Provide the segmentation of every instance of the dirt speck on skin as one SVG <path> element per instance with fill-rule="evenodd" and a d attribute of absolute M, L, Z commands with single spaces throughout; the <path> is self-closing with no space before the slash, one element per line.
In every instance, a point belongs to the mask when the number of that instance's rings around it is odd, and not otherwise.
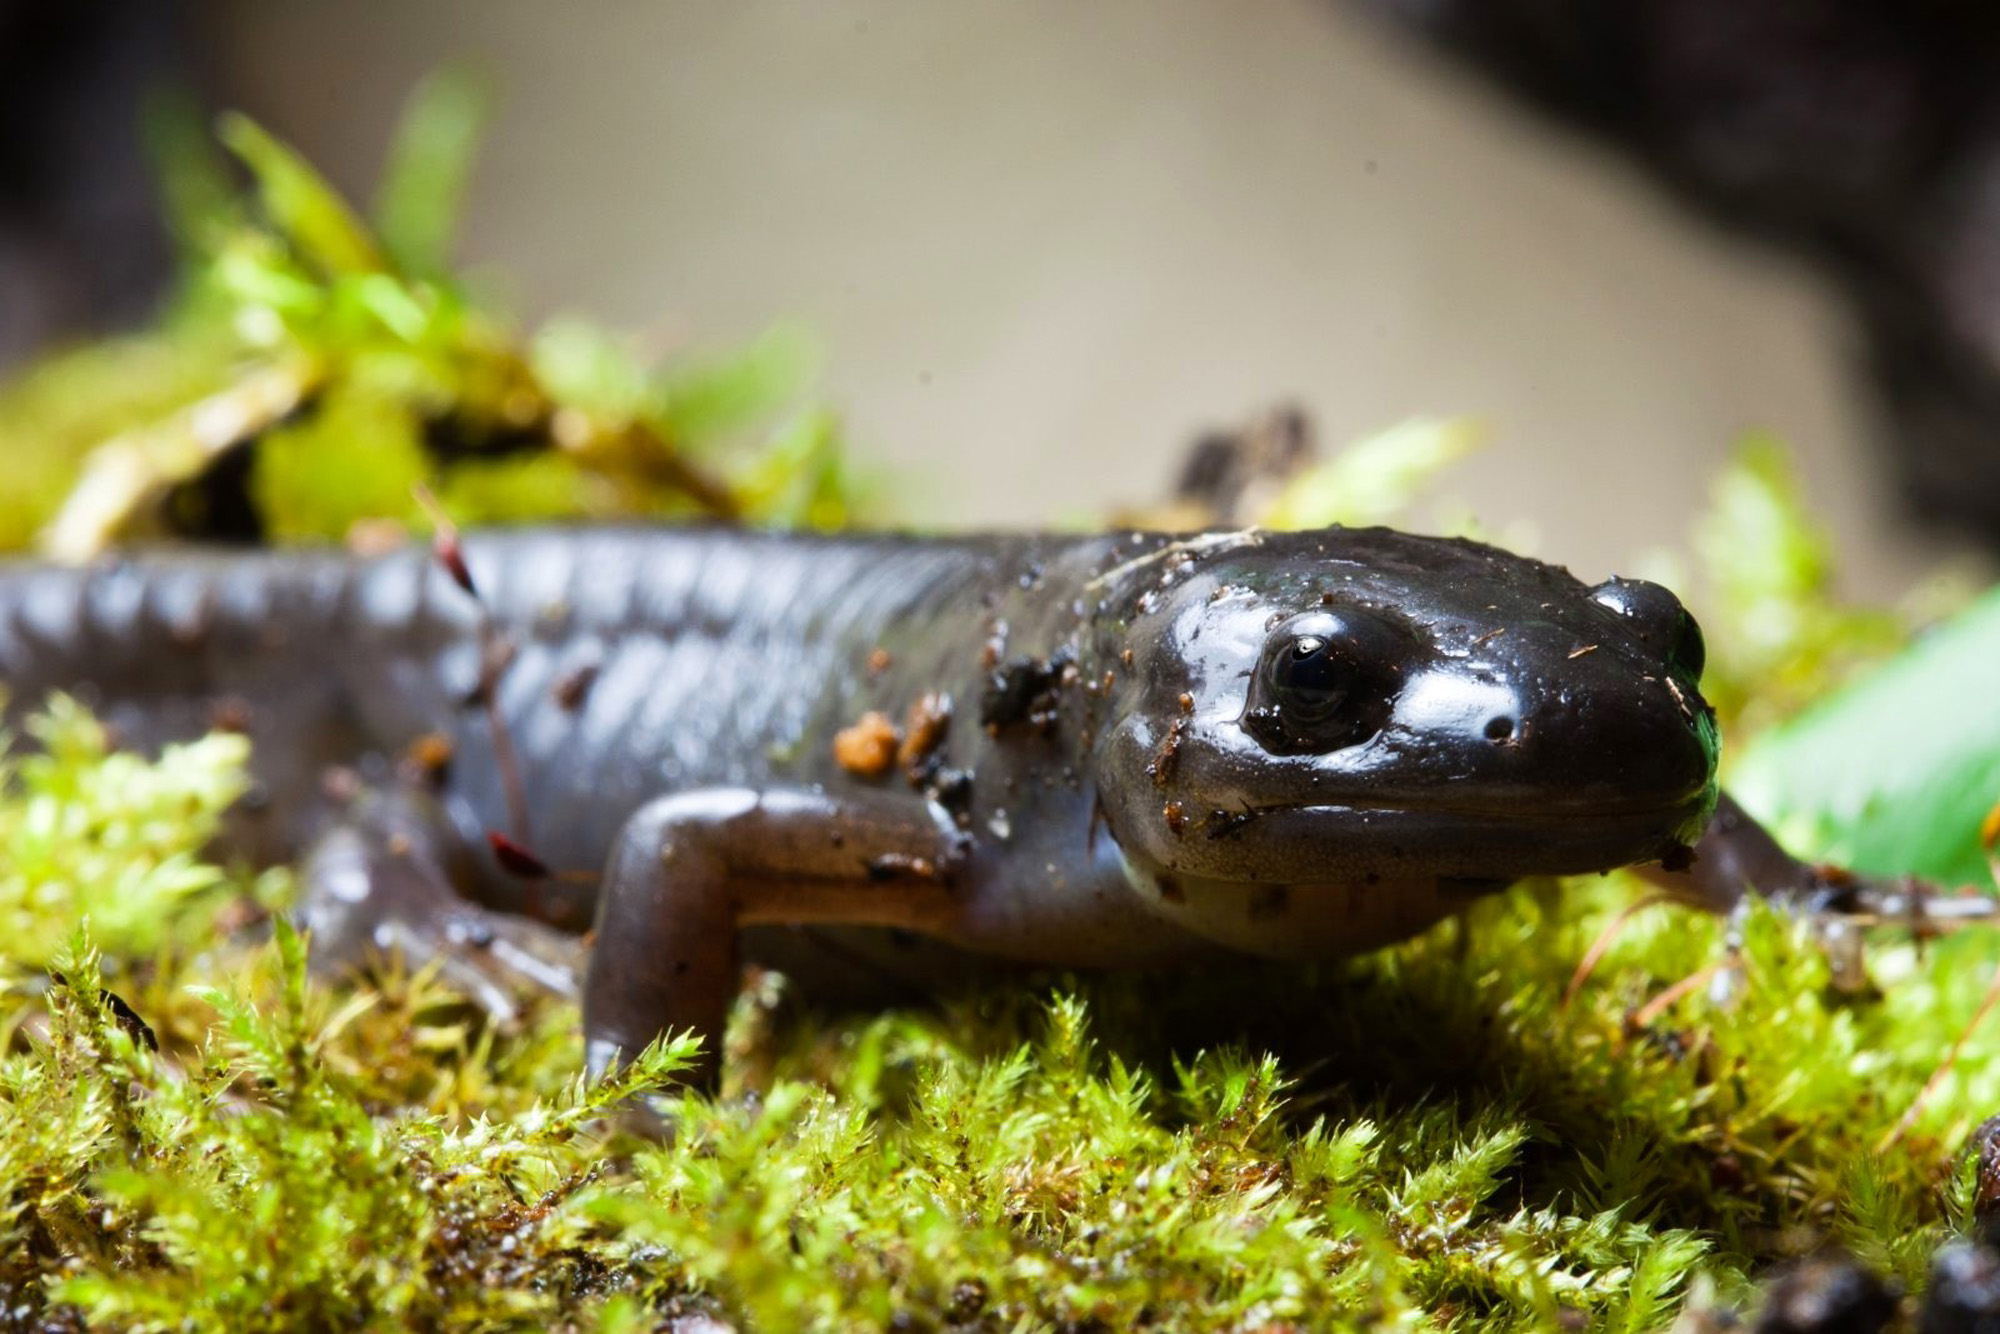
<path fill-rule="evenodd" d="M 934 880 L 938 878 L 937 864 L 927 858 L 900 853 L 887 853 L 869 860 L 866 867 L 869 878 L 878 881 L 905 879 Z"/>
<path fill-rule="evenodd" d="M 1211 811 L 1205 820 L 1204 827 L 1207 836 L 1211 839 L 1224 839 L 1234 836 L 1255 818 L 1252 812 L 1216 809 Z"/>
<path fill-rule="evenodd" d="M 917 777 L 912 779 L 913 786 L 947 813 L 960 828 L 968 826 L 971 820 L 974 775 L 969 769 L 943 767 L 933 762 Z"/>
<path fill-rule="evenodd" d="M 556 682 L 552 690 L 552 695 L 558 706 L 566 712 L 577 712 L 586 701 L 600 673 L 599 665 L 593 662 L 584 664 L 567 673 Z"/>
<path fill-rule="evenodd" d="M 1147 766 L 1147 773 L 1157 787 L 1165 788 L 1172 783 L 1177 765 L 1180 750 L 1187 726 L 1186 718 L 1176 718 L 1170 725 L 1153 759 Z"/>
<path fill-rule="evenodd" d="M 1046 733 L 1053 731 L 1060 712 L 1059 688 L 1076 683 L 1077 675 L 1075 665 L 1060 655 L 1050 660 L 1022 657 L 1009 660 L 992 673 L 980 702 L 980 722 L 993 732 L 1024 724 Z"/>
<path fill-rule="evenodd" d="M 982 669 L 991 670 L 997 667 L 1005 652 L 1009 629 L 1008 623 L 1003 619 L 996 618 L 990 625 L 988 637 L 982 645 L 980 653 L 980 662 Z"/>
<path fill-rule="evenodd" d="M 853 724 L 836 734 L 833 744 L 835 761 L 847 772 L 863 778 L 879 778 L 888 772 L 895 762 L 900 737 L 897 729 L 885 714 L 872 710 L 865 713 Z"/>
<path fill-rule="evenodd" d="M 973 773 L 968 769 L 947 767 L 942 749 L 954 715 L 954 705 L 949 693 L 927 692 L 910 705 L 896 758 L 909 785 L 945 811 L 962 830 L 971 820 Z"/>
<path fill-rule="evenodd" d="M 948 733 L 953 717 L 953 701 L 949 695 L 941 692 L 927 692 L 918 698 L 909 709 L 898 759 L 913 783 L 922 781 L 931 765 L 933 755 Z"/>

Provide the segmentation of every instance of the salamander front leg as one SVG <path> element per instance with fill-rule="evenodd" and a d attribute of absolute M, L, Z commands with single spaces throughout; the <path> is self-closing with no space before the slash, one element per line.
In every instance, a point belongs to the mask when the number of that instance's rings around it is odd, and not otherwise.
<path fill-rule="evenodd" d="M 713 1089 L 719 1074 L 718 1050 L 727 1011 L 738 985 L 737 934 L 744 927 L 771 924 L 824 924 L 896 927 L 933 934 L 947 929 L 958 908 L 951 886 L 958 835 L 940 825 L 921 801 L 888 794 L 838 798 L 802 790 L 709 789 L 658 799 L 627 823 L 609 860 L 583 998 L 589 1071 L 599 1075 L 665 1032 L 693 1029 L 704 1041 L 704 1056 L 687 1081 L 697 1088 Z"/>
<path fill-rule="evenodd" d="M 1643 876 L 1684 901 L 1725 916 L 1732 912 L 1748 892 L 1805 905 L 1826 887 L 1826 872 L 1792 856 L 1766 830 L 1725 792 L 1719 797 L 1715 812 L 1694 848 L 1690 863 L 1672 870 L 1656 865 L 1639 868 Z"/>
<path fill-rule="evenodd" d="M 1731 914 L 1749 892 L 1824 917 L 1862 918 L 1942 928 L 1970 921 L 1992 921 L 1997 913 L 1995 901 L 1985 896 L 1953 894 L 1918 879 L 1863 876 L 1838 867 L 1806 862 L 1788 853 L 1757 821 L 1724 792 L 1709 825 L 1694 847 L 1691 865 L 1670 871 L 1658 866 L 1641 868 L 1642 874 L 1676 896 L 1718 914 Z"/>
<path fill-rule="evenodd" d="M 1654 866 L 1639 868 L 1642 875 L 1678 898 L 1732 919 L 1726 942 L 1729 963 L 1718 973 L 1711 994 L 1730 995 L 1740 983 L 1741 914 L 1756 896 L 1809 916 L 1826 952 L 1837 988 L 1855 991 L 1867 985 L 1863 953 L 1865 927 L 1876 924 L 1896 925 L 1918 932 L 1937 933 L 1971 923 L 2000 922 L 2000 900 L 1979 893 L 1952 893 L 1914 877 L 1890 878 L 1859 875 L 1839 867 L 1809 863 L 1791 855 L 1753 818 L 1724 792 L 1709 825 L 1694 847 L 1691 864 L 1674 870 Z"/>

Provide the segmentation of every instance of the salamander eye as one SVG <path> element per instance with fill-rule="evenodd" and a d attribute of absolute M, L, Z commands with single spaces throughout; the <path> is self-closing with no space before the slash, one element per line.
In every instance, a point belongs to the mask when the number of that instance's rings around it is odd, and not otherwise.
<path fill-rule="evenodd" d="M 1670 658 L 1670 665 L 1698 684 L 1705 666 L 1705 638 L 1694 616 L 1683 611 L 1681 625 Z"/>
<path fill-rule="evenodd" d="M 1262 745 L 1276 753 L 1320 753 L 1353 745 L 1376 733 L 1386 721 L 1398 686 L 1413 651 L 1408 635 L 1369 613 L 1343 610 L 1301 616 L 1278 628 L 1266 642 L 1262 664 L 1253 681 L 1243 723 Z"/>
<path fill-rule="evenodd" d="M 1646 581 L 1612 578 L 1590 590 L 1592 600 L 1631 623 L 1643 642 L 1665 655 L 1666 665 L 1697 682 L 1705 665 L 1705 644 L 1698 624 L 1668 589 Z"/>
<path fill-rule="evenodd" d="M 1318 727 L 1334 715 L 1347 696 L 1351 675 L 1336 658 L 1329 640 L 1320 635 L 1298 635 L 1272 658 L 1269 676 L 1275 703 L 1289 720 L 1308 727 Z"/>

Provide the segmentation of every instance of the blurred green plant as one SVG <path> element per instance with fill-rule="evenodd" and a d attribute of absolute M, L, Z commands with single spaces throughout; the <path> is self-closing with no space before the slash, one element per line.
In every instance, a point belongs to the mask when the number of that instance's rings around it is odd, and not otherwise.
<path fill-rule="evenodd" d="M 1712 502 L 1691 537 L 1700 577 L 1686 581 L 1690 601 L 1699 608 L 1710 649 L 1710 669 L 1703 677 L 1703 693 L 1715 704 L 1726 728 L 1758 731 L 1771 722 L 1789 716 L 1904 645 L 1912 631 L 1912 616 L 1887 609 L 1850 604 L 1838 595 L 1833 544 L 1809 512 L 1789 453 L 1775 437 L 1755 432 L 1745 437 L 1711 489 Z"/>
<path fill-rule="evenodd" d="M 1453 465 L 1482 446 L 1487 432 L 1475 418 L 1414 418 L 1354 441 L 1330 457 L 1309 466 L 1288 481 L 1258 518 L 1262 525 L 1287 531 L 1336 525 L 1359 526 L 1389 523 L 1406 514 L 1416 498 Z"/>
<path fill-rule="evenodd" d="M 15 472 L 0 508 L 0 545 L 23 545 L 41 524 L 40 543 L 60 558 L 81 559 L 118 538 L 162 531 L 221 537 L 344 538 L 362 521 L 416 522 L 413 485 L 425 481 L 462 521 L 703 514 L 763 524 L 837 526 L 854 518 L 858 494 L 831 416 L 802 402 L 820 361 L 811 338 L 785 325 L 733 354 L 654 365 L 631 342 L 569 320 L 525 336 L 450 271 L 450 248 L 484 114 L 484 97 L 463 73 L 445 72 L 420 85 L 392 145 L 372 217 L 365 221 L 294 151 L 243 116 L 224 116 L 219 138 L 249 176 L 249 191 L 238 190 L 210 143 L 169 113 L 156 133 L 184 258 L 183 280 L 157 330 L 51 359 L 0 394 L 0 445 Z"/>
<path fill-rule="evenodd" d="M 1995 592 L 1929 633 L 1879 670 L 1759 737 L 1733 771 L 1734 789 L 1747 806 L 1783 830 L 1792 846 L 1863 871 L 1892 875 L 1918 874 L 1952 886 L 1989 884 L 1992 853 L 1981 842 L 1982 826 L 2000 806 L 2000 592 Z"/>
<path fill-rule="evenodd" d="M 1701 578 L 1692 586 L 1711 651 L 1702 690 L 1717 707 L 1727 738 L 1725 780 L 1746 807 L 1781 831 L 1793 850 L 1879 875 L 1925 875 L 1949 886 L 1993 887 L 1989 850 L 1981 844 L 1982 822 L 2000 803 L 2000 708 L 1993 707 L 2000 653 L 2000 601 L 1991 593 L 1967 607 L 1970 591 L 1944 580 L 1902 608 L 1856 607 L 1837 596 L 1833 545 L 1807 512 L 1789 456 L 1774 438 L 1754 434 L 1714 485 L 1714 502 L 1694 534 Z"/>
<path fill-rule="evenodd" d="M 155 763 L 111 750 L 104 727 L 72 701 L 58 696 L 29 724 L 35 750 L 17 757 L 0 748 L 0 782 L 16 788 L 0 806 L 0 939 L 7 941 L 0 969 L 40 971 L 69 943 L 77 922 L 89 921 L 97 940 L 122 957 L 137 957 L 192 944 L 213 932 L 217 914 L 236 885 L 199 855 L 218 830 L 223 812 L 243 794 L 248 746 L 241 736 L 221 734 L 170 749 Z M 267 881 L 265 898 L 279 892 Z"/>

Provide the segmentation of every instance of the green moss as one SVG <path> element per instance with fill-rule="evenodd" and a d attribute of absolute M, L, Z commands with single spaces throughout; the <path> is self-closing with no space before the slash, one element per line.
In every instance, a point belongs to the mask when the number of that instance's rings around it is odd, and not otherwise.
<path fill-rule="evenodd" d="M 39 1295 L 54 1308 L 75 1307 L 94 1325 L 124 1328 L 298 1329 L 343 1327 L 362 1313 L 376 1326 L 527 1327 L 605 1287 L 608 1276 L 589 1251 L 543 1240 L 547 1224 L 593 1175 L 596 1142 L 586 1129 L 631 1092 L 659 1084 L 684 1059 L 685 1047 L 657 1047 L 616 1080 L 586 1090 L 580 1083 L 504 1118 L 465 1120 L 405 1109 L 392 1113 L 366 1096 L 366 1082 L 341 1077 L 322 1049 L 348 1031 L 362 997 L 329 1014 L 307 990 L 302 941 L 279 918 L 263 976 L 197 992 L 215 1014 L 214 1030 L 179 1063 L 147 1051 L 100 997 L 98 959 L 80 943 L 50 996 L 51 1032 L 6 1065 L 5 1093 L 21 1124 L 42 1128 L 1 1170 L 15 1206 L 5 1250 L 14 1257 L 45 1255 Z"/>
<path fill-rule="evenodd" d="M 73 703 L 59 698 L 30 725 L 40 751 L 0 768 L 16 787 L 12 799 L 0 805 L 0 931 L 11 967 L 49 966 L 81 921 L 89 921 L 97 939 L 121 956 L 142 956 L 187 939 L 213 924 L 213 903 L 230 882 L 223 872 L 202 862 L 199 853 L 217 829 L 223 811 L 242 794 L 247 747 L 241 737 L 220 735 L 169 750 L 158 764 L 110 751 L 103 728 Z"/>
<path fill-rule="evenodd" d="M 2000 1055 L 1967 1052 L 1888 1151 L 1878 1152 L 1981 999 L 1990 970 L 1983 939 L 1871 943 L 1872 991 L 1838 991 L 1807 925 L 1765 911 L 1744 923 L 1740 996 L 1724 1004 L 1699 991 L 1639 1023 L 1646 1002 L 1721 958 L 1722 924 L 1661 905 L 1633 914 L 1571 1003 L 1563 1004 L 1578 959 L 1637 892 L 1621 879 L 1523 887 L 1413 944 L 1337 967 L 1249 967 L 1199 976 L 1055 980 L 877 1016 L 796 1015 L 781 980 L 767 977 L 739 1009 L 729 1087 L 719 1101 L 674 1097 L 675 1142 L 653 1146 L 616 1134 L 615 1104 L 636 1090 L 663 1093 L 686 1047 L 663 1046 L 613 1086 L 581 1089 L 574 1009 L 546 1000 L 502 1033 L 427 975 L 314 983 L 283 919 L 209 943 L 215 926 L 256 916 L 238 880 L 190 855 L 240 781 L 241 747 L 215 740 L 146 762 L 106 753 L 88 722 L 65 705 L 39 727 L 48 753 L 19 763 L 0 807 L 0 846 L 32 894 L 15 896 L 16 939 L 68 941 L 53 962 L 12 956 L 0 1073 L 0 1279 L 11 1303 L 108 1327 L 322 1328 L 358 1317 L 379 1326 L 429 1328 L 641 1327 L 664 1311 L 712 1308 L 757 1328 L 1236 1328 L 1406 1321 L 1545 1328 L 1571 1309 L 1609 1328 L 1654 1329 L 1670 1318 L 1697 1272 L 1731 1294 L 1772 1260 L 1833 1238 L 1914 1285 L 1958 1205 L 1957 1144 L 2000 1099 Z M 110 988 L 158 1033 L 153 1054 L 99 988 Z"/>

